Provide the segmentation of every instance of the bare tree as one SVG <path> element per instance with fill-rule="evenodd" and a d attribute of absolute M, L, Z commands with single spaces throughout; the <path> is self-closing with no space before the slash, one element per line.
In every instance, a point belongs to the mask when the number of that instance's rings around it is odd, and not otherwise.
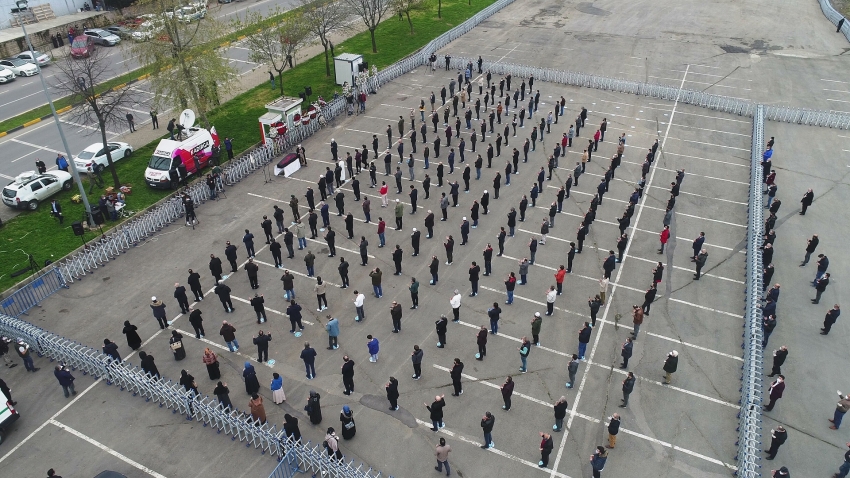
<path fill-rule="evenodd" d="M 366 26 L 370 33 L 373 53 L 377 53 L 377 47 L 375 37 L 375 31 L 386 13 L 388 12 L 393 0 L 344 0 L 353 13 L 360 17 Z"/>
<path fill-rule="evenodd" d="M 414 29 L 410 14 L 413 12 L 418 12 L 426 10 L 428 7 L 429 0 L 393 0 L 393 6 L 398 13 L 405 16 L 408 22 L 410 29 L 410 35 L 415 34 Z"/>
<path fill-rule="evenodd" d="M 77 104 L 69 113 L 73 121 L 83 125 L 98 125 L 92 131 L 100 131 L 102 146 L 106 152 L 107 163 L 116 189 L 121 186 L 107 142 L 106 134 L 108 127 L 123 124 L 126 113 L 138 101 L 131 88 L 113 88 L 99 92 L 99 85 L 111 77 L 114 58 L 108 56 L 106 49 L 102 47 L 94 47 L 86 58 L 74 59 L 69 55 L 54 64 L 59 71 L 55 76 L 53 87 L 71 98 L 72 103 Z"/>
<path fill-rule="evenodd" d="M 331 77 L 330 58 L 334 56 L 334 46 L 330 38 L 331 34 L 341 32 L 348 28 L 347 18 L 349 14 L 344 3 L 331 0 L 320 0 L 316 1 L 306 0 L 301 0 L 303 7 L 303 15 L 306 26 L 314 36 L 315 35 L 323 46 L 326 66 L 326 76 Z"/>
<path fill-rule="evenodd" d="M 154 17 L 149 21 L 156 26 L 157 31 L 149 41 L 137 42 L 130 49 L 140 63 L 153 66 L 150 79 L 157 103 L 164 102 L 180 109 L 188 107 L 190 102 L 195 107 L 206 127 L 211 127 L 207 112 L 218 103 L 220 95 L 228 90 L 236 76 L 235 68 L 230 67 L 220 48 L 221 37 L 228 33 L 228 29 L 211 15 L 190 21 L 175 12 L 184 4 L 179 0 L 146 0 L 139 6 L 152 12 Z"/>
<path fill-rule="evenodd" d="M 281 96 L 284 92 L 282 73 L 288 64 L 291 69 L 294 65 L 294 58 L 298 50 L 309 42 L 310 31 L 301 13 L 296 11 L 283 15 L 281 21 L 273 21 L 268 18 L 280 16 L 285 13 L 278 9 L 265 17 L 261 14 L 256 12 L 248 14 L 245 20 L 238 20 L 233 23 L 236 30 L 246 29 L 257 32 L 244 39 L 251 52 L 249 56 L 251 60 L 260 63 L 268 63 L 270 68 L 277 72 Z"/>

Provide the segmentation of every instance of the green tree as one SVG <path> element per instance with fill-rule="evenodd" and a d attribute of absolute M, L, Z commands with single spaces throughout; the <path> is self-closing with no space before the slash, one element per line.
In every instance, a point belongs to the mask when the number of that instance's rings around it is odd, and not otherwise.
<path fill-rule="evenodd" d="M 410 16 L 412 12 L 420 12 L 426 10 L 428 7 L 429 0 L 393 0 L 393 5 L 396 11 L 405 16 L 408 22 L 410 29 L 410 34 L 414 35 L 414 27 Z"/>
<path fill-rule="evenodd" d="M 99 85 L 110 78 L 112 73 L 113 61 L 105 48 L 93 48 L 87 57 L 78 59 L 68 55 L 53 64 L 59 71 L 54 75 L 53 87 L 63 94 L 71 97 L 72 103 L 77 104 L 69 113 L 71 120 L 89 129 L 92 133 L 99 132 L 102 145 L 106 152 L 107 166 L 112 175 L 113 185 L 117 190 L 121 185 L 107 141 L 106 133 L 110 126 L 124 126 L 126 113 L 138 102 L 137 96 L 131 88 L 126 87 L 118 89 L 113 88 L 105 91 L 99 91 Z M 101 168 L 94 168 L 95 173 L 100 174 Z M 96 127 L 88 126 L 96 123 Z"/>
<path fill-rule="evenodd" d="M 260 63 L 266 63 L 277 73 L 281 96 L 285 95 L 282 74 L 288 63 L 291 68 L 294 64 L 294 59 L 298 50 L 309 42 L 310 31 L 302 13 L 296 11 L 283 15 L 281 21 L 273 21 L 268 18 L 281 16 L 284 12 L 277 8 L 266 17 L 259 13 L 253 12 L 248 14 L 244 20 L 238 20 L 233 23 L 236 30 L 246 29 L 257 32 L 248 36 L 244 41 L 247 47 L 251 50 L 250 60 Z"/>
<path fill-rule="evenodd" d="M 346 4 L 352 12 L 358 16 L 365 24 L 370 34 L 373 54 L 378 52 L 375 37 L 375 31 L 386 13 L 388 12 L 393 0 L 345 0 Z"/>
<path fill-rule="evenodd" d="M 316 1 L 306 0 L 301 0 L 303 7 L 303 17 L 307 28 L 319 41 L 323 47 L 326 67 L 326 76 L 331 77 L 331 64 L 330 59 L 334 56 L 334 46 L 330 38 L 330 34 L 340 33 L 349 28 L 347 21 L 349 14 L 344 3 L 331 0 L 320 0 Z"/>
<path fill-rule="evenodd" d="M 131 48 L 132 53 L 141 63 L 153 66 L 150 80 L 156 103 L 170 105 L 176 109 L 194 107 L 207 129 L 211 126 L 207 115 L 211 108 L 218 104 L 218 98 L 229 90 L 236 75 L 235 69 L 229 66 L 229 62 L 220 49 L 220 38 L 228 32 L 226 27 L 211 15 L 191 21 L 180 14 L 181 0 L 148 0 L 140 6 L 155 15 L 149 22 L 156 26 L 152 39 L 135 43 Z"/>

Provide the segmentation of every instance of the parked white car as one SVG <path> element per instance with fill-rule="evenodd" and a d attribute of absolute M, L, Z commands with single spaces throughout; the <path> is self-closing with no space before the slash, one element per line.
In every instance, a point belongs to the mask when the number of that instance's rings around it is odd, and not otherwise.
<path fill-rule="evenodd" d="M 48 55 L 39 51 L 24 51 L 15 57 L 33 64 L 37 62 L 39 66 L 45 66 L 49 65 L 51 60 Z"/>
<path fill-rule="evenodd" d="M 95 172 L 100 173 L 109 164 L 106 155 L 106 150 L 101 143 L 94 143 L 86 148 L 74 157 L 75 164 L 79 172 L 90 173 Z M 107 143 L 113 162 L 116 162 L 124 158 L 128 158 L 132 153 L 132 148 L 129 144 L 122 142 L 109 142 Z"/>
<path fill-rule="evenodd" d="M 197 3 L 177 9 L 175 13 L 178 20 L 185 23 L 189 23 L 204 18 L 207 12 L 206 5 Z"/>
<path fill-rule="evenodd" d="M 42 174 L 32 171 L 23 173 L 17 177 L 2 190 L 2 200 L 5 205 L 14 208 L 36 210 L 41 203 L 47 200 L 52 196 L 62 190 L 68 190 L 72 188 L 73 182 L 71 174 L 60 170 L 55 170 Z"/>
<path fill-rule="evenodd" d="M 16 77 L 15 73 L 8 68 L 0 67 L 0 83 L 5 83 L 13 81 Z"/>
<path fill-rule="evenodd" d="M 156 18 L 142 22 L 131 34 L 131 38 L 135 41 L 148 41 L 155 37 L 164 27 L 163 20 Z"/>
<path fill-rule="evenodd" d="M 33 76 L 38 74 L 39 70 L 37 66 L 24 60 L 13 58 L 0 60 L 0 67 L 8 69 L 18 76 Z"/>

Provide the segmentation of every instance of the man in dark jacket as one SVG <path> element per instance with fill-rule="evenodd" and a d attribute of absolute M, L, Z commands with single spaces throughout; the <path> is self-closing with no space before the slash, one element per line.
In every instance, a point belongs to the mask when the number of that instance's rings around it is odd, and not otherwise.
<path fill-rule="evenodd" d="M 230 313 L 236 309 L 233 306 L 230 295 L 231 289 L 226 285 L 217 281 L 214 291 L 215 294 L 218 295 L 221 302 L 226 312 Z"/>
<path fill-rule="evenodd" d="M 191 269 L 188 269 L 189 275 L 187 281 L 195 297 L 195 301 L 203 301 L 203 294 L 202 287 L 200 281 L 200 275 Z"/>
<path fill-rule="evenodd" d="M 590 340 L 592 329 L 591 324 L 585 321 L 583 328 L 580 330 L 578 335 L 579 345 L 578 355 L 581 360 L 584 360 L 585 356 L 586 348 Z"/>
<path fill-rule="evenodd" d="M 244 269 L 246 270 L 250 285 L 252 289 L 259 289 L 258 279 L 258 275 L 259 267 L 253 262 L 253 258 L 249 258 L 248 262 L 245 264 Z"/>
<path fill-rule="evenodd" d="M 633 349 L 633 342 L 632 338 L 627 338 L 625 343 L 623 344 L 621 354 L 623 358 L 623 362 L 620 367 L 622 369 L 626 369 L 628 366 L 628 361 L 632 355 Z"/>
<path fill-rule="evenodd" d="M 267 334 L 262 330 L 258 331 L 258 335 L 253 338 L 253 343 L 257 345 L 258 351 L 258 360 L 260 363 L 264 363 L 268 361 L 268 349 L 269 343 L 272 339 L 271 334 Z"/>
<path fill-rule="evenodd" d="M 623 399 L 620 401 L 624 402 L 620 405 L 620 408 L 627 408 L 628 404 L 629 396 L 632 392 L 634 388 L 635 380 L 636 380 L 634 375 L 632 372 L 628 372 L 626 379 L 622 383 L 622 387 Z"/>
<path fill-rule="evenodd" d="M 346 354 L 343 358 L 344 363 L 341 368 L 342 376 L 345 389 L 343 393 L 346 395 L 351 395 L 354 391 L 354 368 L 355 362 L 348 357 Z"/>
<path fill-rule="evenodd" d="M 802 207 L 800 215 L 805 215 L 808 207 L 812 204 L 814 196 L 812 189 L 808 189 L 804 195 L 801 200 Z"/>
<path fill-rule="evenodd" d="M 154 317 L 156 318 L 159 324 L 161 329 L 167 329 L 169 324 L 167 320 L 165 308 L 166 308 L 165 304 L 157 299 L 154 295 L 151 299 L 152 302 L 150 306 L 153 312 Z"/>
<path fill-rule="evenodd" d="M 231 245 L 230 241 L 226 241 L 225 255 L 231 266 L 231 272 L 234 273 L 238 271 L 237 262 L 237 256 L 236 252 L 237 250 L 237 246 Z"/>
<path fill-rule="evenodd" d="M 672 374 L 677 371 L 678 359 L 678 352 L 674 350 L 668 354 L 663 366 L 663 369 L 665 373 L 665 384 L 670 384 L 671 382 Z"/>
<path fill-rule="evenodd" d="M 764 451 L 769 455 L 765 458 L 768 460 L 773 460 L 780 446 L 786 442 L 787 438 L 787 431 L 783 426 L 779 425 L 776 428 L 771 430 L 771 444 L 768 450 Z M 781 473 L 777 476 L 783 476 Z"/>
<path fill-rule="evenodd" d="M 104 344 L 102 348 L 104 354 L 109 356 L 115 360 L 120 362 L 122 360 L 118 351 L 118 345 L 108 339 L 104 339 Z"/>
<path fill-rule="evenodd" d="M 784 363 L 786 359 L 788 354 L 788 347 L 783 345 L 778 349 L 773 352 L 773 362 L 771 372 L 768 376 L 772 377 L 776 375 L 781 374 L 781 367 Z"/>
<path fill-rule="evenodd" d="M 193 309 L 189 317 L 189 321 L 193 328 L 197 339 L 203 338 L 205 334 L 204 330 L 203 325 L 202 313 L 200 309 Z"/>
<path fill-rule="evenodd" d="M 210 258 L 209 267 L 211 273 L 216 281 L 221 281 L 223 272 L 221 259 L 213 255 L 215 254 L 210 254 Z"/>
<path fill-rule="evenodd" d="M 299 330 L 304 330 L 304 328 L 301 321 L 302 317 L 302 308 L 295 300 L 291 300 L 289 305 L 286 310 L 286 315 L 288 316 L 291 323 L 291 328 L 290 333 L 296 334 L 296 324 L 299 328 Z"/>
<path fill-rule="evenodd" d="M 75 379 L 68 369 L 61 365 L 56 365 L 54 372 L 54 374 L 63 390 L 65 397 L 68 398 L 71 394 L 76 395 L 77 393 L 74 388 L 74 383 L 73 383 Z"/>
<path fill-rule="evenodd" d="M 183 314 L 188 313 L 189 309 L 189 303 L 185 287 L 180 285 L 179 283 L 175 283 L 175 287 L 174 296 L 177 300 Z"/>
<path fill-rule="evenodd" d="M 620 418 L 619 414 L 615 413 L 611 417 L 608 425 L 608 436 L 609 444 L 605 447 L 611 449 L 615 448 L 616 443 L 620 425 Z"/>
<path fill-rule="evenodd" d="M 264 303 L 264 296 L 259 294 L 255 294 L 255 296 L 250 300 L 250 304 L 253 308 L 257 316 L 257 323 L 262 323 L 267 320 L 265 312 Z"/>
<path fill-rule="evenodd" d="M 459 396 L 463 393 L 462 382 L 461 382 L 464 365 L 459 358 L 455 358 L 452 367 L 450 371 L 450 378 L 451 376 L 454 391 L 451 395 L 455 397 Z"/>
<path fill-rule="evenodd" d="M 604 278 L 610 279 L 612 271 L 616 268 L 616 256 L 613 250 L 609 250 L 609 256 L 605 260 L 603 264 Z"/>
<path fill-rule="evenodd" d="M 486 449 L 494 446 L 492 439 L 492 430 L 494 426 L 495 421 L 495 417 L 488 410 L 482 418 L 481 423 L 481 427 L 483 431 L 484 439 L 484 443 L 480 448 Z"/>
<path fill-rule="evenodd" d="M 821 330 L 821 335 L 828 335 L 830 331 L 832 326 L 837 320 L 840 315 L 840 308 L 838 304 L 835 304 L 833 308 L 829 311 L 827 313 L 824 320 L 823 327 Z"/>

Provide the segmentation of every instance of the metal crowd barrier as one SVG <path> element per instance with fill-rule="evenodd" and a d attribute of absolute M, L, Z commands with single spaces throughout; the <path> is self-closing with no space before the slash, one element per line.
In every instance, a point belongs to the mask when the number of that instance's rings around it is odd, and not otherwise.
<path fill-rule="evenodd" d="M 43 273 L 5 299 L 0 302 L 0 312 L 14 317 L 18 317 L 23 314 L 27 314 L 27 311 L 54 293 L 63 288 L 68 288 L 68 286 L 59 270 L 54 267 L 50 267 L 47 271 Z"/>
<path fill-rule="evenodd" d="M 763 197 L 762 192 L 763 173 L 761 162 L 764 149 L 764 131 L 765 109 L 762 105 L 757 105 L 753 119 L 747 243 L 745 306 L 743 341 L 742 345 L 744 362 L 741 377 L 742 381 L 738 429 L 737 453 L 738 469 L 735 475 L 747 478 L 761 477 L 762 423 L 762 409 L 764 369 L 762 315 L 760 307 L 763 285 L 762 278 L 763 266 L 760 248 L 764 233 Z"/>
<path fill-rule="evenodd" d="M 837 25 L 840 20 L 844 17 L 832 7 L 830 0 L 818 0 L 822 11 L 827 18 L 833 25 Z M 846 21 L 842 26 L 841 31 L 844 35 L 847 40 L 850 41 L 850 25 Z"/>
<path fill-rule="evenodd" d="M 145 373 L 138 367 L 127 362 L 117 361 L 92 348 L 57 335 L 22 320 L 0 313 L 0 334 L 13 338 L 23 338 L 40 357 L 63 363 L 73 371 L 105 380 L 107 384 L 112 385 L 164 408 L 170 409 L 173 414 L 180 414 L 220 433 L 229 435 L 232 441 L 237 441 L 266 454 L 277 457 L 281 463 L 271 476 L 286 478 L 297 472 L 309 472 L 316 476 L 339 478 L 380 478 L 382 474 L 362 463 L 358 464 L 352 461 L 340 461 L 329 457 L 322 447 L 307 442 L 295 441 L 286 437 L 282 429 L 270 424 L 260 424 L 243 411 L 224 409 L 217 399 L 206 396 L 202 397 L 186 390 L 178 383 L 163 377 L 153 377 Z"/>

